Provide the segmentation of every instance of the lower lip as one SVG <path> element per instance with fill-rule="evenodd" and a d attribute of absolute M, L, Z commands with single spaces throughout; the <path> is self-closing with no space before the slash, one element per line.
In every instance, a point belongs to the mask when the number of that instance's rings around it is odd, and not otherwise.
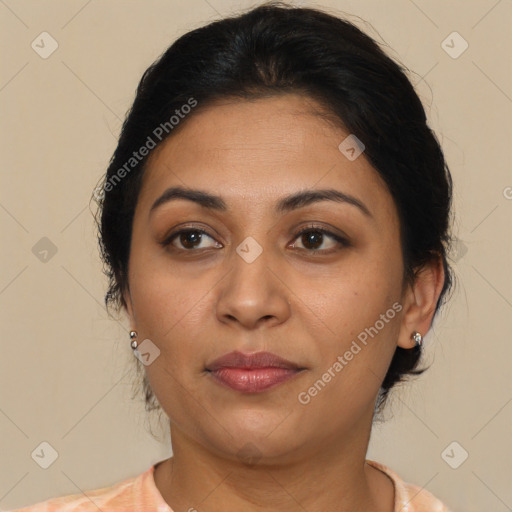
<path fill-rule="evenodd" d="M 290 379 L 299 373 L 300 370 L 273 367 L 253 369 L 231 368 L 224 367 L 214 371 L 210 371 L 211 375 L 219 382 L 237 391 L 249 393 L 255 393 L 264 391 L 274 387 Z"/>

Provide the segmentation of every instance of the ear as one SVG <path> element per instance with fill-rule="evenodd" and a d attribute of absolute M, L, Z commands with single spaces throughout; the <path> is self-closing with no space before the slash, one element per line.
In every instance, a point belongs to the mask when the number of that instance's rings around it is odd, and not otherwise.
<path fill-rule="evenodd" d="M 134 313 L 133 308 L 133 304 L 131 298 L 131 296 L 128 285 L 122 293 L 122 295 L 126 305 L 125 308 L 126 311 L 129 319 L 130 327 L 131 325 L 130 330 L 136 330 L 136 322 Z"/>
<path fill-rule="evenodd" d="M 444 284 L 445 274 L 441 255 L 433 256 L 431 261 L 421 268 L 417 273 L 413 284 L 408 286 L 404 295 L 403 303 L 404 311 L 397 344 L 402 348 L 409 349 L 414 347 L 415 343 L 412 337 L 413 332 L 418 331 L 423 337 L 431 327 L 436 305 Z"/>

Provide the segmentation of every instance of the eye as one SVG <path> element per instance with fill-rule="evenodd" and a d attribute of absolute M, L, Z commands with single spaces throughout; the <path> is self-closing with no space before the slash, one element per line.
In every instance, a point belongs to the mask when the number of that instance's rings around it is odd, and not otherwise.
<path fill-rule="evenodd" d="M 171 245 L 176 249 L 190 252 L 192 249 L 202 249 L 212 247 L 223 247 L 218 243 L 205 231 L 198 228 L 190 229 L 182 229 L 169 235 L 161 244 L 164 247 Z M 215 244 L 207 246 L 200 246 L 204 242 L 209 239 L 212 240 Z"/>
<path fill-rule="evenodd" d="M 303 229 L 294 235 L 294 240 L 300 237 L 300 241 L 304 247 L 292 247 L 311 252 L 330 253 L 337 250 L 336 246 L 343 247 L 347 247 L 351 244 L 343 237 L 323 228 L 313 225 Z M 182 228 L 166 237 L 160 244 L 165 247 L 170 246 L 177 251 L 192 252 L 196 249 L 221 248 L 222 244 L 219 243 L 204 230 L 196 228 Z M 333 241 L 328 248 L 323 247 L 326 237 Z M 214 242 L 206 246 L 201 244 L 206 243 L 208 239 Z"/>
<path fill-rule="evenodd" d="M 344 247 L 350 246 L 350 243 L 343 237 L 317 226 L 311 225 L 302 230 L 295 235 L 295 239 L 299 238 L 303 246 L 297 248 L 313 252 L 330 253 L 336 251 L 336 245 Z M 326 237 L 334 241 L 330 247 L 320 249 L 324 244 Z"/>

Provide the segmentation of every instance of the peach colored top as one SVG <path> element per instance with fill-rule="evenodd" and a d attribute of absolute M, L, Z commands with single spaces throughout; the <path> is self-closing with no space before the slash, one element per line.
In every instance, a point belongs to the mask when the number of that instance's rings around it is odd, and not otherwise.
<path fill-rule="evenodd" d="M 99 512 L 97 511 L 107 512 L 174 512 L 164 500 L 155 484 L 153 474 L 155 465 L 137 476 L 127 479 L 112 486 L 90 491 L 85 494 L 77 494 L 60 497 L 41 502 L 25 508 L 17 509 L 10 512 Z M 451 512 L 446 506 L 430 493 L 418 486 L 404 482 L 397 474 L 385 465 L 367 459 L 366 462 L 387 474 L 394 481 L 395 497 L 394 512 Z"/>

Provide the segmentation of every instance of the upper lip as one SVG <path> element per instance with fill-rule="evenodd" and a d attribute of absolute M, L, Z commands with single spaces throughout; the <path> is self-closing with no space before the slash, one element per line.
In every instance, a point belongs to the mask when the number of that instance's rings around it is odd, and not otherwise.
<path fill-rule="evenodd" d="M 302 369 L 299 365 L 269 352 L 259 352 L 250 354 L 246 354 L 238 351 L 233 351 L 218 358 L 206 366 L 206 370 L 213 371 L 223 368 L 235 368 L 246 369 L 267 368 L 271 367 L 293 369 Z"/>

